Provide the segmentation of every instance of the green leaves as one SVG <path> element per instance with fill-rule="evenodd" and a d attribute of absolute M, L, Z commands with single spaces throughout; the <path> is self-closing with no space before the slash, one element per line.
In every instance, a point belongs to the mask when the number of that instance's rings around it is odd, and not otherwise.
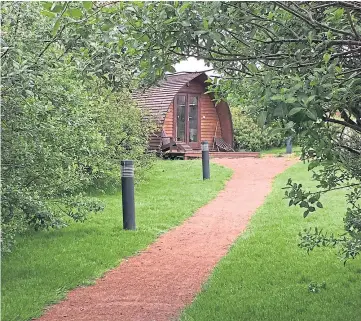
<path fill-rule="evenodd" d="M 43 5 L 44 11 L 43 9 L 40 13 L 45 16 L 52 18 L 56 17 L 58 13 L 62 12 L 64 8 L 64 5 L 61 4 L 56 2 L 52 3 L 53 2 L 44 2 Z"/>
<path fill-rule="evenodd" d="M 256 65 L 252 63 L 251 63 L 247 65 L 248 69 L 253 73 L 257 73 L 258 71 L 258 69 Z"/>
<path fill-rule="evenodd" d="M 282 139 L 282 134 L 297 135 L 303 146 L 303 159 L 314 161 L 321 166 L 330 163 L 339 164 L 343 175 L 360 180 L 358 157 L 360 136 L 349 125 L 343 126 L 330 121 L 325 125 L 322 121 L 328 118 L 335 119 L 341 115 L 346 123 L 348 118 L 355 122 L 359 117 L 360 80 L 357 68 L 359 64 L 352 43 L 359 40 L 353 29 L 361 18 L 356 10 L 352 10 L 353 4 L 348 4 L 352 19 L 347 18 L 341 3 L 315 9 L 301 4 L 311 22 L 307 23 L 294 14 L 298 9 L 292 2 L 283 4 L 291 9 L 286 11 L 273 3 L 261 3 L 243 2 L 235 6 L 229 2 L 177 2 L 173 4 L 158 2 L 122 2 L 105 6 L 95 12 L 93 2 L 44 2 L 40 4 L 21 4 L 25 16 L 30 25 L 27 31 L 20 23 L 17 36 L 10 36 L 14 29 L 16 11 L 10 6 L 11 15 L 4 15 L 4 39 L 11 49 L 4 56 L 2 68 L 6 71 L 5 84 L 15 86 L 12 97 L 22 97 L 26 100 L 17 104 L 33 104 L 37 97 L 44 97 L 31 84 L 47 83 L 54 70 L 68 65 L 89 81 L 101 78 L 101 86 L 127 87 L 131 79 L 138 84 L 147 85 L 156 83 L 167 71 L 174 71 L 172 65 L 182 57 L 191 56 L 200 57 L 212 66 L 223 79 L 215 90 L 234 104 L 258 116 L 258 125 L 263 126 L 262 132 L 253 119 L 250 123 L 239 116 L 234 117 L 235 137 L 240 148 L 243 143 L 253 150 Z M 309 202 L 311 195 L 302 189 L 293 191 L 291 205 L 310 203 L 304 209 L 307 217 L 321 204 Z M 52 99 L 57 102 L 39 116 L 45 118 L 66 104 L 56 96 L 64 97 L 54 84 Z M 335 179 L 330 173 L 321 173 L 319 189 L 342 183 L 340 178 Z M 44 98 L 40 105 L 47 106 L 48 99 Z M 264 128 L 266 125 L 275 124 L 275 128 Z M 31 91 L 34 95 L 27 95 L 25 90 Z M 277 136 L 272 136 L 273 131 L 278 131 Z M 241 124 L 246 124 L 249 128 L 245 129 Z M 61 37 L 56 37 L 61 31 Z"/>
<path fill-rule="evenodd" d="M 322 203 L 319 201 L 321 194 L 320 192 L 313 193 L 303 190 L 302 184 L 293 183 L 292 179 L 289 179 L 285 188 L 289 189 L 285 193 L 286 198 L 290 199 L 289 206 L 297 206 L 307 209 L 303 213 L 303 217 L 307 217 L 311 213 L 316 211 L 316 209 L 313 205 L 315 202 L 317 207 L 322 208 Z"/>
<path fill-rule="evenodd" d="M 52 30 L 52 35 L 55 36 L 61 25 L 61 20 L 59 19 L 58 18 L 54 24 L 54 26 Z"/>
<path fill-rule="evenodd" d="M 191 25 L 192 24 L 188 21 L 184 20 L 185 21 L 181 21 L 181 25 L 184 27 L 190 27 Z"/>
<path fill-rule="evenodd" d="M 329 53 L 325 53 L 323 56 L 323 60 L 326 64 L 330 61 L 331 55 Z"/>
<path fill-rule="evenodd" d="M 293 108 L 289 111 L 288 116 L 292 116 L 304 110 L 304 108 L 302 107 L 295 107 Z"/>
<path fill-rule="evenodd" d="M 317 207 L 319 208 L 323 208 L 323 207 L 322 203 L 318 201 L 316 204 Z"/>
<path fill-rule="evenodd" d="M 123 54 L 125 36 L 120 39 L 119 34 L 110 28 L 103 30 L 101 26 L 114 24 L 107 12 L 100 11 L 90 17 L 91 3 L 74 2 L 60 3 L 21 2 L 18 8 L 11 3 L 1 5 L 8 12 L 2 21 L 3 41 L 15 48 L 1 59 L 1 68 L 5 76 L 2 81 L 2 249 L 9 249 L 17 232 L 30 229 L 56 228 L 65 226 L 70 218 L 83 222 L 89 213 L 101 211 L 100 203 L 85 198 L 85 192 L 90 188 L 97 190 L 117 184 L 119 180 L 119 158 L 132 158 L 146 165 L 150 158 L 145 154 L 149 133 L 154 130 L 151 122 L 143 123 L 141 111 L 134 106 L 127 90 L 119 89 L 120 85 L 126 88 L 132 87 L 133 73 L 139 66 L 139 59 Z M 18 20 L 17 29 L 12 23 Z"/>
<path fill-rule="evenodd" d="M 177 71 L 176 70 L 172 65 L 167 65 L 166 67 L 166 71 L 173 73 Z"/>
<path fill-rule="evenodd" d="M 250 115 L 245 114 L 239 107 L 235 107 L 231 109 L 234 132 L 235 148 L 239 149 L 243 149 L 253 151 L 257 151 L 268 148 L 282 146 L 284 143 L 281 132 L 278 129 L 278 132 L 273 132 L 273 128 L 265 128 L 264 125 L 266 120 L 267 114 L 266 112 L 261 112 L 255 121 Z"/>
<path fill-rule="evenodd" d="M 64 6 L 62 5 L 58 5 L 60 4 L 53 3 L 53 4 L 50 10 L 51 11 L 55 13 L 59 13 L 63 10 Z"/>
<path fill-rule="evenodd" d="M 340 18 L 343 16 L 344 12 L 344 8 L 339 8 L 333 13 L 336 20 L 342 19 Z"/>
<path fill-rule="evenodd" d="M 92 1 L 83 1 L 82 3 L 84 7 L 87 11 L 90 11 L 92 9 L 93 3 Z"/>
<path fill-rule="evenodd" d="M 45 16 L 52 18 L 54 18 L 58 16 L 56 15 L 63 11 L 64 7 L 63 5 L 58 5 L 54 3 L 54 4 L 50 6 L 48 5 L 43 6 L 49 9 L 45 10 L 42 10 L 40 13 Z M 69 8 L 65 11 L 64 16 L 68 16 L 74 19 L 80 19 L 83 17 L 83 13 L 81 9 L 79 8 Z M 83 2 L 84 9 L 86 7 L 90 8 L 86 10 L 90 10 L 92 5 L 92 2 L 85 4 L 85 2 Z"/>
<path fill-rule="evenodd" d="M 68 9 L 67 12 L 71 18 L 78 19 L 82 18 L 83 14 L 83 12 L 78 8 L 70 8 L 72 9 Z"/>
<path fill-rule="evenodd" d="M 308 109 L 307 109 L 305 113 L 308 118 L 314 121 L 318 120 L 317 119 L 317 114 L 316 114 L 312 111 Z"/>
<path fill-rule="evenodd" d="M 191 6 L 191 4 L 187 2 L 185 2 L 185 4 L 184 2 L 180 8 L 179 8 L 178 12 L 181 14 L 187 9 Z"/>
<path fill-rule="evenodd" d="M 200 35 L 203 35 L 209 33 L 207 31 L 201 30 L 196 30 L 195 32 L 194 30 L 194 35 L 198 35 L 196 36 Z"/>
<path fill-rule="evenodd" d="M 50 11 L 46 10 L 43 10 L 39 12 L 41 13 L 41 14 L 45 16 L 53 18 L 56 17 L 56 14 Z"/>
<path fill-rule="evenodd" d="M 314 100 L 316 96 L 314 95 L 309 96 L 306 100 L 305 103 L 307 105 Z"/>

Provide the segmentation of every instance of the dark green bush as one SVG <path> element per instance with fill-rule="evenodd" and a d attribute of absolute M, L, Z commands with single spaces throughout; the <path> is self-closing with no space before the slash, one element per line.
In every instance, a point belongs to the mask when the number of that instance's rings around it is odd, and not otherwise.
<path fill-rule="evenodd" d="M 98 194 L 106 188 L 119 186 L 120 176 L 120 159 L 134 159 L 138 176 L 150 162 L 147 152 L 148 137 L 152 130 L 152 123 L 143 121 L 141 110 L 136 107 L 127 88 L 132 83 L 128 76 L 127 61 L 117 58 L 116 65 L 109 65 L 109 59 L 104 56 L 105 49 L 113 50 L 97 38 L 97 33 L 91 32 L 78 36 L 77 24 L 67 24 L 57 38 L 52 33 L 55 23 L 40 13 L 44 4 L 18 3 L 2 5 L 2 42 L 8 46 L 2 54 L 1 65 L 2 86 L 1 95 L 2 112 L 1 173 L 2 182 L 1 199 L 1 240 L 2 252 L 10 250 L 17 233 L 30 229 L 58 228 L 66 225 L 70 219 L 83 222 L 89 213 L 101 211 L 104 206 L 98 198 L 88 196 L 90 189 Z M 115 78 L 117 83 L 122 81 L 122 86 L 110 86 Z M 96 67 L 96 72 L 87 70 L 91 66 Z M 96 54 L 90 56 L 94 49 Z M 105 60 L 103 64 L 99 57 Z"/>
<path fill-rule="evenodd" d="M 250 116 L 245 113 L 242 109 L 235 107 L 231 108 L 233 124 L 235 147 L 236 150 L 258 151 L 274 147 L 279 147 L 285 145 L 285 140 L 281 133 L 274 133 L 273 128 L 267 128 L 263 129 L 259 127 L 254 119 Z"/>

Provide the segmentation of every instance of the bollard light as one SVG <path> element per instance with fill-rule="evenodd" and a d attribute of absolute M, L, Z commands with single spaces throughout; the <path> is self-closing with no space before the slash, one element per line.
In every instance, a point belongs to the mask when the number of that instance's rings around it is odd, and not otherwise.
<path fill-rule="evenodd" d="M 286 142 L 286 154 L 291 154 L 292 152 L 292 137 L 290 136 L 291 137 L 287 137 Z"/>
<path fill-rule="evenodd" d="M 121 162 L 122 197 L 123 219 L 123 228 L 126 230 L 136 230 L 135 217 L 135 212 L 134 189 L 134 164 L 132 160 L 125 160 Z"/>
<path fill-rule="evenodd" d="M 202 157 L 202 164 L 203 176 L 203 180 L 208 179 L 210 179 L 210 174 L 209 155 L 209 145 L 207 141 L 203 141 L 202 143 L 201 141 Z"/>

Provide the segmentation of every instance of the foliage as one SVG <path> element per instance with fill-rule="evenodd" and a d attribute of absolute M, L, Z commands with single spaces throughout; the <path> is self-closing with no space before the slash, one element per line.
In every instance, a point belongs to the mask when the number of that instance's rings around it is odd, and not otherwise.
<path fill-rule="evenodd" d="M 235 144 L 235 148 L 239 150 L 259 151 L 263 149 L 267 149 L 273 147 L 278 147 L 284 145 L 284 140 L 281 133 L 274 133 L 271 128 L 268 127 L 263 129 L 259 127 L 252 117 L 248 115 L 238 107 L 232 107 L 231 110 Z"/>
<path fill-rule="evenodd" d="M 121 198 L 119 190 L 114 194 L 107 194 L 99 197 L 107 205 L 101 216 L 96 215 L 92 216 L 83 224 L 72 222 L 66 229 L 45 231 L 18 236 L 16 250 L 6 254 L 6 258 L 2 262 L 2 295 L 1 306 L 2 320 L 28 320 L 39 316 L 47 305 L 52 304 L 64 297 L 67 291 L 80 285 L 84 286 L 89 285 L 106 271 L 118 265 L 121 260 L 135 254 L 149 245 L 162 233 L 177 225 L 190 216 L 200 207 L 207 203 L 218 194 L 232 174 L 232 170 L 211 163 L 212 180 L 202 181 L 202 175 L 201 160 L 176 162 L 172 161 L 158 161 L 144 174 L 144 178 L 135 188 L 137 232 L 122 230 Z M 164 207 L 164 193 L 159 191 L 167 191 L 168 204 Z M 179 186 L 188 186 L 180 189 Z"/>
<path fill-rule="evenodd" d="M 2 41 L 1 65 L 2 81 L 2 199 L 2 251 L 10 250 L 16 233 L 28 229 L 57 228 L 66 225 L 69 218 L 84 222 L 88 213 L 101 211 L 104 205 L 95 198 L 85 197 L 87 188 L 98 188 L 119 181 L 119 160 L 125 158 L 132 158 L 140 162 L 146 159 L 144 153 L 151 124 L 142 122 L 142 115 L 132 102 L 128 91 L 120 88 L 119 80 L 123 81 L 123 85 L 130 85 L 131 80 L 124 65 L 126 59 L 115 62 L 111 67 L 106 65 L 113 62 L 106 53 L 114 55 L 97 33 L 92 34 L 78 23 L 79 4 L 67 3 L 3 3 L 1 7 Z M 50 7 L 62 15 L 62 19 L 68 19 L 65 25 L 58 19 L 53 21 L 44 10 Z M 109 67 L 120 76 L 116 79 L 108 73 Z M 118 91 L 111 90 L 116 86 Z"/>
<path fill-rule="evenodd" d="M 298 208 L 289 206 L 284 202 L 280 201 L 284 195 L 283 186 L 288 177 L 292 177 L 310 189 L 316 184 L 308 174 L 306 165 L 298 163 L 276 177 L 271 192 L 263 204 L 252 217 L 247 229 L 238 239 L 213 271 L 212 274 L 190 306 L 184 310 L 180 319 L 185 321 L 232 320 L 245 320 L 250 321 L 271 320 L 284 321 L 295 320 L 304 321 L 308 320 L 327 321 L 357 320 L 361 313 L 360 297 L 361 289 L 361 255 L 343 266 L 342 262 L 335 260 L 335 250 L 331 249 L 326 251 L 318 248 L 310 255 L 296 247 L 299 241 L 296 236 L 299 230 L 315 225 L 325 230 L 339 232 L 343 230 L 342 216 L 333 214 L 342 212 L 346 204 L 345 191 L 337 190 L 324 195 L 324 208 L 319 209 L 320 213 L 305 220 L 299 214 Z"/>
<path fill-rule="evenodd" d="M 48 2 L 32 4 L 19 3 L 2 6 L 2 44 L 3 100 L 15 96 L 14 104 L 34 93 L 35 99 L 45 99 L 40 89 L 34 92 L 33 84 L 40 84 L 42 77 L 49 77 L 58 67 L 71 65 L 76 71 L 73 75 L 94 84 L 90 88 L 98 88 L 106 85 L 114 88 L 134 86 L 133 77 L 141 77 L 141 85 L 152 84 L 161 78 L 166 71 L 174 71 L 172 64 L 186 57 L 202 58 L 219 73 L 221 79 L 215 79 L 214 90 L 219 98 L 232 93 L 236 96 L 239 89 L 245 94 L 252 113 L 258 117 L 260 125 L 280 122 L 285 136 L 297 134 L 302 137 L 303 159 L 311 161 L 310 169 L 316 166 L 325 167 L 315 177 L 326 190 L 350 185 L 357 190 L 350 194 L 350 213 L 346 217 L 347 238 L 356 244 L 353 248 L 359 249 L 361 237 L 355 224 L 361 215 L 357 201 L 352 195 L 357 195 L 360 188 L 360 157 L 361 111 L 360 107 L 361 87 L 361 40 L 361 8 L 357 2 L 226 2 L 214 1 L 206 4 L 202 2 L 108 2 Z M 331 170 L 341 173 L 342 178 L 332 175 Z"/>
<path fill-rule="evenodd" d="M 361 215 L 357 201 L 352 195 L 357 195 L 360 188 L 360 156 L 361 110 L 360 106 L 361 92 L 361 22 L 361 8 L 358 2 L 223 2 L 217 1 L 206 4 L 202 2 L 150 3 L 133 3 L 126 16 L 129 39 L 139 40 L 136 52 L 140 53 L 144 61 L 151 61 L 155 69 L 187 57 L 203 59 L 218 72 L 222 79 L 216 79 L 214 89 L 219 97 L 227 96 L 230 92 L 234 93 L 244 86 L 250 90 L 246 97 L 254 101 L 250 105 L 261 123 L 270 124 L 280 120 L 285 135 L 296 134 L 302 136 L 303 159 L 311 162 L 310 169 L 317 165 L 324 168 L 315 177 L 326 191 L 351 185 L 357 190 L 350 190 L 352 217 Z M 345 251 L 351 251 L 346 257 L 359 253 L 361 234 L 355 225 L 356 220 L 346 215 L 347 238 L 353 245 L 351 250 L 346 246 Z M 334 169 L 341 177 L 331 173 Z"/>

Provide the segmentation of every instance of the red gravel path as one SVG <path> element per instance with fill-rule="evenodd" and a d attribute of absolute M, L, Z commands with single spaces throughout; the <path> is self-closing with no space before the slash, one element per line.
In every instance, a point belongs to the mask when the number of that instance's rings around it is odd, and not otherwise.
<path fill-rule="evenodd" d="M 75 289 L 69 293 L 66 300 L 50 308 L 47 312 L 39 321 L 81 321 L 111 321 L 126 320 L 157 321 L 174 319 L 186 305 L 190 304 L 216 264 L 227 252 L 230 246 L 245 228 L 251 216 L 262 203 L 265 197 L 270 191 L 272 179 L 296 161 L 288 158 L 273 158 L 245 159 L 220 159 L 214 161 L 234 169 L 234 174 L 232 178 L 218 197 L 200 209 L 180 226 L 163 235 L 143 252 L 122 262 L 119 267 L 109 272 L 92 286 Z"/>

